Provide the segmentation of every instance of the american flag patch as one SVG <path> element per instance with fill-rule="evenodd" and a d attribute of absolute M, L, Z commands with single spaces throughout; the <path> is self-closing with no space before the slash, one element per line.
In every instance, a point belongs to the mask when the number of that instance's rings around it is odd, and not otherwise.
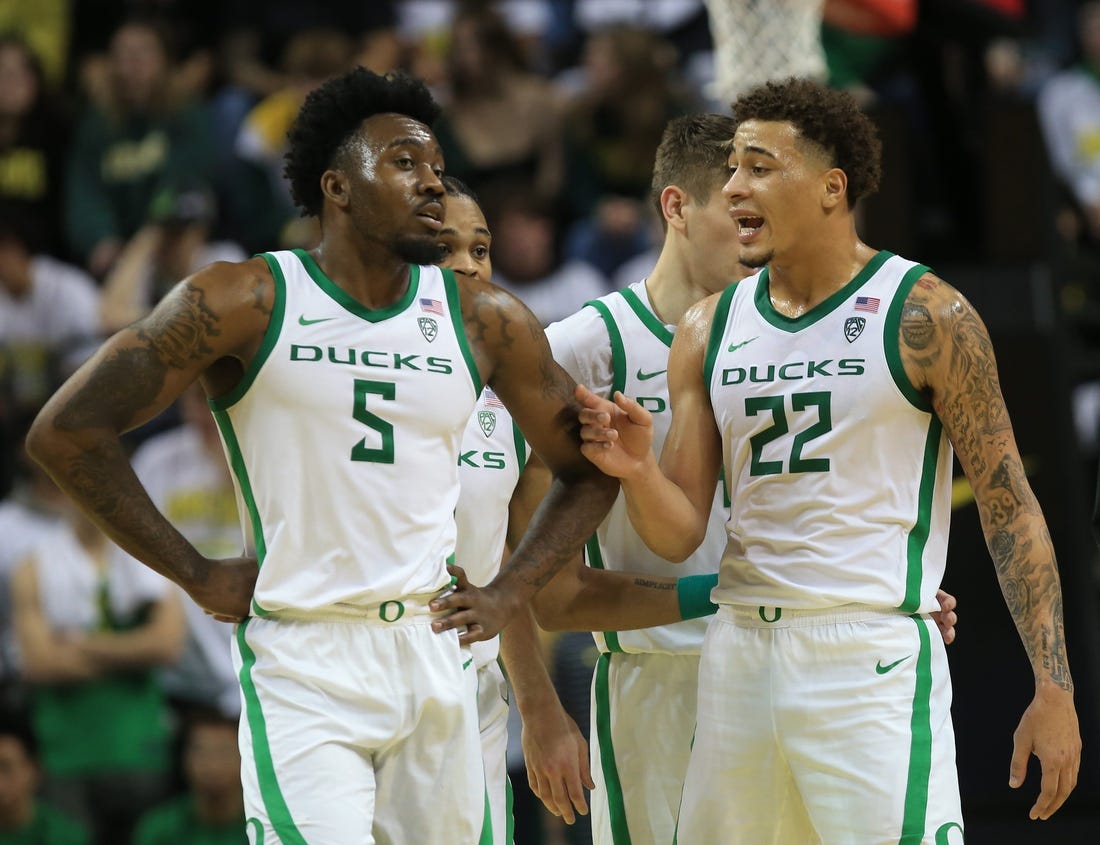
<path fill-rule="evenodd" d="M 873 297 L 860 296 L 855 299 L 854 311 L 865 311 L 873 313 L 877 313 L 881 299 Z"/>
<path fill-rule="evenodd" d="M 486 387 L 483 392 L 484 394 L 484 403 L 486 406 L 504 408 L 504 404 L 490 388 Z"/>
<path fill-rule="evenodd" d="M 436 299 L 424 298 L 419 298 L 420 310 L 432 313 L 437 314 L 442 316 L 444 314 L 442 302 Z"/>

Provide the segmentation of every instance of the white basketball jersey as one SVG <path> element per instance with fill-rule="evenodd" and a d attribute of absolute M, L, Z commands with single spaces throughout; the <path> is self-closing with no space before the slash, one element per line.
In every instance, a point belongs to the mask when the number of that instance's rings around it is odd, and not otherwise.
<path fill-rule="evenodd" d="M 850 283 L 799 318 L 784 317 L 771 306 L 767 268 L 726 291 L 718 302 L 706 356 L 705 377 L 723 444 L 725 473 L 731 484 L 732 504 L 716 602 L 800 608 L 820 608 L 852 603 L 911 612 L 938 610 L 934 597 L 945 569 L 953 453 L 928 400 L 912 386 L 903 369 L 899 347 L 900 314 L 908 292 L 928 268 L 880 251 Z"/>
<path fill-rule="evenodd" d="M 262 347 L 236 389 L 211 403 L 234 475 L 246 538 L 261 564 L 253 604 L 256 615 L 282 610 L 308 611 L 340 605 L 361 606 L 437 591 L 450 582 L 445 566 L 454 549 L 460 439 L 482 385 L 464 331 L 457 287 L 452 273 L 429 266 L 411 266 L 408 292 L 390 308 L 369 310 L 326 277 L 308 253 L 297 250 L 264 254 L 275 281 L 275 305 Z"/>
<path fill-rule="evenodd" d="M 673 331 L 656 316 L 650 306 L 643 281 L 589 303 L 586 308 L 547 329 L 556 360 L 577 380 L 590 385 L 610 384 L 609 396 L 617 389 L 630 396 L 652 412 L 654 423 L 654 449 L 659 455 L 671 423 L 666 374 Z M 651 552 L 631 526 L 624 497 L 621 492 L 608 514 L 586 546 L 586 562 L 590 567 L 674 577 L 715 573 L 725 544 L 724 524 L 729 515 L 722 484 L 718 484 L 707 534 L 701 546 L 685 561 L 675 565 Z M 708 620 L 704 618 L 633 631 L 593 633 L 600 651 L 639 653 L 699 653 Z M 602 337 L 593 337 L 591 310 L 598 313 L 602 326 Z M 599 361 L 607 361 L 610 346 L 610 371 L 605 374 L 594 372 Z M 581 331 L 588 335 L 583 342 L 575 337 Z M 587 352 L 589 360 L 579 358 Z"/>
<path fill-rule="evenodd" d="M 458 532 L 454 562 L 464 568 L 471 583 L 482 586 L 490 582 L 499 571 L 506 540 L 510 501 L 527 458 L 527 444 L 503 403 L 489 387 L 485 387 L 465 428 L 458 459 L 458 472 L 461 490 L 455 517 Z M 471 649 L 478 668 L 496 659 L 499 652 L 499 636 L 489 640 L 472 644 Z"/>

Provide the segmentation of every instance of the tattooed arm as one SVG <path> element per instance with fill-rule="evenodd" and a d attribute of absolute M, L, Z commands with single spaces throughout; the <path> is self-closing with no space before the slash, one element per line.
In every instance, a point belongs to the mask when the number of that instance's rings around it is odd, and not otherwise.
<path fill-rule="evenodd" d="M 547 339 L 537 319 L 516 297 L 490 284 L 464 278 L 462 288 L 462 304 L 466 330 L 482 379 L 493 387 L 535 451 L 553 475 L 553 481 L 507 565 L 485 590 L 477 612 L 472 607 L 436 622 L 436 630 L 468 625 L 464 641 L 487 639 L 500 630 L 511 616 L 579 550 L 610 508 L 618 489 L 617 481 L 601 473 L 581 455 L 578 417 L 579 407 L 573 398 L 574 382 L 553 359 Z M 448 609 L 446 602 L 435 605 L 439 609 Z"/>
<path fill-rule="evenodd" d="M 983 530 L 1006 602 L 1028 655 L 1035 679 L 1036 694 L 1017 728 L 1009 785 L 1018 786 L 1025 776 L 1029 754 L 1034 753 L 1043 763 L 1042 793 L 1031 811 L 1031 818 L 1048 818 L 1064 801 L 1076 783 L 1081 747 L 1064 636 L 1061 588 L 1053 546 L 1042 512 L 1027 480 L 1001 391 L 991 340 L 978 314 L 959 292 L 929 273 L 908 294 L 900 324 L 900 350 L 907 374 L 915 387 L 929 395 L 975 494 Z"/>
<path fill-rule="evenodd" d="M 270 274 L 261 258 L 238 264 L 218 263 L 181 282 L 147 317 L 114 335 L 62 386 L 41 411 L 28 434 L 27 449 L 63 489 L 118 545 L 159 573 L 181 585 L 204 608 L 232 618 L 246 615 L 255 575 L 255 562 L 243 559 L 213 562 L 201 556 L 158 511 L 132 470 L 119 436 L 163 412 L 191 383 L 201 378 L 208 393 L 216 395 L 231 389 L 260 344 L 269 319 L 274 295 Z"/>

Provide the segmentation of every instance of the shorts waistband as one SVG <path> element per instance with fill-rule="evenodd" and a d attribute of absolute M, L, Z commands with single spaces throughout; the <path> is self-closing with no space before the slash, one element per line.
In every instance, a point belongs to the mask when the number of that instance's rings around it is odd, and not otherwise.
<path fill-rule="evenodd" d="M 858 604 L 843 605 L 829 608 L 807 609 L 784 608 L 772 606 L 754 606 L 721 604 L 716 614 L 717 618 L 741 627 L 762 628 L 791 627 L 803 627 L 888 618 L 904 618 L 913 614 L 893 608 L 871 608 Z"/>
<path fill-rule="evenodd" d="M 279 621 L 312 622 L 339 622 L 382 625 L 425 623 L 442 614 L 431 611 L 427 605 L 442 592 L 421 594 L 364 605 L 337 604 L 315 609 L 284 609 L 264 614 L 261 618 Z"/>

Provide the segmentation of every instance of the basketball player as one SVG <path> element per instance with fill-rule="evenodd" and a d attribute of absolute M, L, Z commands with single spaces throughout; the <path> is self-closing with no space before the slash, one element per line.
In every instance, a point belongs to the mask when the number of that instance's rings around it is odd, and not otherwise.
<path fill-rule="evenodd" d="M 698 617 L 713 610 L 708 600 L 725 544 L 728 503 L 720 484 L 715 487 L 707 535 L 700 547 L 682 564 L 672 564 L 648 550 L 631 526 L 622 496 L 587 545 L 587 563 L 577 558 L 534 597 L 538 623 L 551 630 L 594 630 L 599 656 L 592 689 L 592 769 L 597 788 L 591 794 L 594 843 L 672 843 L 695 722 L 699 656 L 708 620 Z M 747 269 L 738 263 L 737 223 L 731 216 L 721 190 L 728 176 L 727 152 L 736 124 L 730 116 L 706 114 L 676 118 L 667 126 L 656 154 L 651 196 L 665 228 L 665 240 L 656 267 L 646 279 L 596 301 L 546 330 L 556 359 L 576 379 L 605 395 L 624 388 L 653 412 L 656 442 L 662 441 L 670 419 L 666 373 L 674 326 L 691 305 L 743 276 Z M 550 483 L 536 458 L 531 458 L 513 510 L 521 514 L 534 508 Z M 949 617 L 945 637 L 952 636 L 954 598 L 942 594 Z M 458 606 L 461 592 L 442 599 L 442 606 Z"/>
<path fill-rule="evenodd" d="M 582 388 L 585 453 L 604 470 L 621 478 L 631 523 L 652 551 L 669 560 L 686 559 L 707 535 L 714 487 L 723 469 L 733 502 L 715 598 L 720 610 L 708 630 L 701 660 L 697 729 L 684 788 L 678 843 L 961 842 L 963 827 L 955 768 L 948 667 L 928 615 L 945 566 L 953 447 L 976 495 L 989 548 L 1035 676 L 1035 695 L 1014 736 L 1009 784 L 1022 783 L 1030 753 L 1042 761 L 1042 788 L 1029 816 L 1046 819 L 1060 807 L 1076 783 L 1081 747 L 1063 631 L 1059 578 L 1046 524 L 1023 471 L 1000 389 L 988 333 L 970 303 L 926 267 L 862 244 L 855 230 L 851 207 L 878 186 L 880 147 L 872 125 L 849 96 L 802 79 L 761 85 L 733 103 L 738 122 L 724 194 L 739 225 L 740 261 L 761 271 L 686 311 L 668 361 L 673 420 L 659 464 L 650 447 L 658 426 L 650 410 L 618 393 L 612 403 Z"/>
<path fill-rule="evenodd" d="M 242 618 L 233 639 L 243 698 L 242 767 L 250 834 L 255 841 L 330 843 L 480 841 L 485 805 L 472 661 L 456 637 L 432 634 L 427 602 L 450 583 L 460 438 L 483 384 L 490 384 L 557 476 L 553 492 L 516 549 L 504 582 L 524 598 L 579 548 L 613 502 L 618 483 L 598 472 L 580 453 L 572 380 L 553 363 L 539 323 L 518 300 L 488 284 L 467 278 L 460 290 L 451 273 L 435 267 L 443 218 L 442 154 L 429 126 L 439 110 L 423 83 L 401 75 L 381 77 L 359 67 L 311 91 L 289 136 L 286 172 L 296 203 L 321 223 L 321 241 L 315 250 L 269 253 L 242 263 L 216 263 L 182 281 L 151 315 L 110 338 L 47 404 L 31 429 L 29 451 L 124 549 L 185 589 L 200 605 L 222 617 Z M 210 399 L 235 476 L 248 543 L 242 558 L 205 559 L 154 509 L 129 467 L 118 436 L 157 414 L 198 378 Z"/>
<path fill-rule="evenodd" d="M 587 744 L 576 724 L 563 709 L 547 670 L 532 614 L 524 608 L 499 636 L 470 646 L 477 675 L 477 697 L 487 796 L 492 823 L 492 839 L 482 841 L 506 845 L 512 841 L 511 788 L 506 764 L 509 687 L 497 657 L 502 658 L 523 722 L 524 757 L 532 790 L 555 815 L 572 825 L 576 813 L 588 813 L 583 786 L 591 788 Z M 511 502 L 530 449 L 504 404 L 490 387 L 484 389 L 462 435 L 458 464 L 461 493 L 454 513 L 458 532 L 454 559 L 473 584 L 487 584 L 498 572 L 506 547 L 514 548 L 520 538 L 514 530 L 520 521 L 510 518 Z M 468 280 L 491 281 L 490 232 L 474 192 L 459 179 L 445 175 L 446 213 L 439 239 L 444 249 L 440 265 L 453 271 L 461 287 Z"/>

